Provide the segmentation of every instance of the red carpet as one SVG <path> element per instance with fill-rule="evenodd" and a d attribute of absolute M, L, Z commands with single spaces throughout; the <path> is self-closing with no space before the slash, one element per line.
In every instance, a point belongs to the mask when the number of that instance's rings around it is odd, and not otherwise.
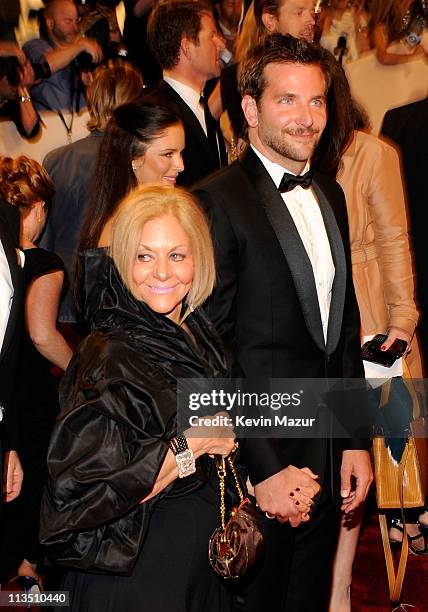
<path fill-rule="evenodd" d="M 352 593 L 353 612 L 364 612 L 368 611 L 381 612 L 391 612 L 391 607 L 389 601 L 388 584 L 380 530 L 376 511 L 372 510 L 368 522 L 363 526 L 354 566 L 354 579 Z M 409 604 L 409 607 L 400 608 L 400 612 L 428 612 L 428 556 L 417 556 L 410 553 L 407 567 L 402 596 L 402 603 Z"/>

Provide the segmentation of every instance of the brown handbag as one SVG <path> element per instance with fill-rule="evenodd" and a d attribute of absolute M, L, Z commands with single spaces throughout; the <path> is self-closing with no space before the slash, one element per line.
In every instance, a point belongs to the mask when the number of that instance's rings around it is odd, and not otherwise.
<path fill-rule="evenodd" d="M 421 417 L 411 424 L 411 433 L 408 437 L 403 455 L 399 464 L 394 460 L 385 444 L 384 437 L 374 437 L 373 446 L 375 469 L 376 491 L 377 505 L 379 509 L 402 509 L 418 508 L 424 506 L 428 493 L 428 438 L 420 437 L 414 430 L 426 426 L 425 419 Z"/>
<path fill-rule="evenodd" d="M 373 439 L 373 444 L 376 490 L 377 505 L 379 509 L 406 509 L 423 507 L 428 496 L 428 426 L 426 418 L 421 416 L 421 410 L 419 400 L 405 360 L 403 360 L 403 381 L 411 398 L 413 419 L 410 425 L 410 431 L 402 457 L 399 463 L 394 460 L 385 444 L 384 437 L 378 436 Z M 387 404 L 391 388 L 391 379 L 383 385 L 380 403 L 380 409 Z"/>
<path fill-rule="evenodd" d="M 428 423 L 426 417 L 422 417 L 418 398 L 404 360 L 404 381 L 411 397 L 413 405 L 412 411 L 414 419 L 410 425 L 410 431 L 400 463 L 395 461 L 385 443 L 384 437 L 378 436 L 373 439 L 373 446 L 377 503 L 379 510 L 379 520 L 387 572 L 390 596 L 392 602 L 399 603 L 407 564 L 409 548 L 406 533 L 406 523 L 404 513 L 404 509 L 423 507 L 428 496 L 428 441 L 427 437 Z M 384 511 L 391 509 L 401 509 L 404 531 L 397 571 L 395 569 L 388 532 L 387 518 Z M 387 404 L 390 389 L 390 381 L 382 387 L 381 407 Z"/>
<path fill-rule="evenodd" d="M 263 540 L 262 525 L 259 513 L 248 498 L 244 497 L 232 459 L 228 457 L 216 462 L 220 485 L 220 502 L 221 524 L 213 533 L 209 542 L 209 562 L 216 573 L 226 579 L 234 579 L 244 576 L 247 572 L 257 561 L 263 551 Z M 227 469 L 227 465 L 231 470 L 240 501 L 239 505 L 233 507 L 228 521 L 226 523 L 226 515 L 225 496 Z"/>

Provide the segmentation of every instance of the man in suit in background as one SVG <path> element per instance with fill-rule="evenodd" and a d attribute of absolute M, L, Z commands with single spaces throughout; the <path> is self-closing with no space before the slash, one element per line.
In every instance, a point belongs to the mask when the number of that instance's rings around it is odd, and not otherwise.
<path fill-rule="evenodd" d="M 163 70 L 163 80 L 155 89 L 156 93 L 176 107 L 181 116 L 185 130 L 184 171 L 178 176 L 177 183 L 182 186 L 189 186 L 208 175 L 227 163 L 227 157 L 223 137 L 218 124 L 211 115 L 208 105 L 202 95 L 207 80 L 220 75 L 220 53 L 225 45 L 220 37 L 210 7 L 202 2 L 169 2 L 159 4 L 154 8 L 149 20 L 148 31 L 149 43 Z"/>
<path fill-rule="evenodd" d="M 195 192 L 205 207 L 211 220 L 216 252 L 217 283 L 208 307 L 209 314 L 221 335 L 231 359 L 233 375 L 248 378 L 364 378 L 360 350 L 360 321 L 352 280 L 346 207 L 342 190 L 334 180 L 310 170 L 309 161 L 323 133 L 343 133 L 333 112 L 329 115 L 334 79 L 331 55 L 320 47 L 292 37 L 274 34 L 249 53 L 241 68 L 238 80 L 243 99 L 242 106 L 249 128 L 250 146 L 240 160 L 195 186 Z M 333 490 L 340 472 L 340 492 L 343 510 L 349 513 L 365 499 L 372 476 L 367 440 L 278 439 L 245 439 L 241 449 L 241 459 L 248 469 L 258 505 L 265 514 L 265 557 L 246 593 L 246 612 L 255 612 L 265 608 L 277 612 L 303 612 L 328 609 L 330 578 L 340 519 Z M 310 500 L 320 491 L 314 475 L 319 475 L 321 491 L 310 516 Z M 307 496 L 296 504 L 296 487 Z"/>
<path fill-rule="evenodd" d="M 17 259 L 24 255 L 17 250 L 19 238 L 19 212 L 0 198 L 0 422 L 0 474 L 3 474 L 3 501 L 10 502 L 19 495 L 23 478 L 23 474 L 18 455 L 15 449 L 17 445 L 17 430 L 16 413 L 14 409 L 14 392 L 17 362 L 19 354 L 20 334 L 22 323 L 23 280 L 22 266 L 23 261 Z M 2 453 L 4 453 L 4 469 L 1 465 Z"/>
<path fill-rule="evenodd" d="M 418 332 L 425 368 L 428 368 L 428 252 L 426 244 L 426 229 L 428 225 L 428 187 L 426 176 L 428 165 L 428 153 L 426 145 L 428 138 L 428 98 L 388 111 L 384 117 L 381 133 L 400 148 L 408 199 L 408 209 L 410 217 L 410 229 L 413 245 L 418 299 L 421 317 L 418 327 Z"/>

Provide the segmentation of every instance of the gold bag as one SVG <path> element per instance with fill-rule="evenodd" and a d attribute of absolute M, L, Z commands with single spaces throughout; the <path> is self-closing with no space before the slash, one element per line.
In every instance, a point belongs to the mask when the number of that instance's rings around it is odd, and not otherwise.
<path fill-rule="evenodd" d="M 416 508 L 424 506 L 428 493 L 428 439 L 420 436 L 427 431 L 427 423 L 425 418 L 421 417 L 411 423 L 411 432 L 401 459 L 399 463 L 394 460 L 382 437 L 374 437 L 373 444 L 377 504 L 379 509 Z"/>
<path fill-rule="evenodd" d="M 409 547 L 407 537 L 403 537 L 397 570 L 394 566 L 394 560 L 388 535 L 388 527 L 385 510 L 423 507 L 428 496 L 428 419 L 421 416 L 421 407 L 406 365 L 403 359 L 404 375 L 403 380 L 412 398 L 412 410 L 414 419 L 410 424 L 410 432 L 400 462 L 395 461 L 385 443 L 384 437 L 378 436 L 373 439 L 373 446 L 377 503 L 379 510 L 379 520 L 386 565 L 390 598 L 391 602 L 395 605 L 400 601 L 403 583 L 406 571 Z M 391 381 L 383 385 L 380 407 L 387 404 L 391 386 Z M 404 527 L 406 530 L 405 516 L 402 511 Z"/>

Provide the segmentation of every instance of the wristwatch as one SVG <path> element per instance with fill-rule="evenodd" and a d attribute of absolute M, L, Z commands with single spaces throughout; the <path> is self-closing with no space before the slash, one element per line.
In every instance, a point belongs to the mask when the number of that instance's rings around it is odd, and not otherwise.
<path fill-rule="evenodd" d="M 171 439 L 169 443 L 170 448 L 175 457 L 176 462 L 178 469 L 178 474 L 179 478 L 184 478 L 196 472 L 195 458 L 194 457 L 193 452 L 188 446 L 187 440 L 184 435 L 180 435 Z"/>

